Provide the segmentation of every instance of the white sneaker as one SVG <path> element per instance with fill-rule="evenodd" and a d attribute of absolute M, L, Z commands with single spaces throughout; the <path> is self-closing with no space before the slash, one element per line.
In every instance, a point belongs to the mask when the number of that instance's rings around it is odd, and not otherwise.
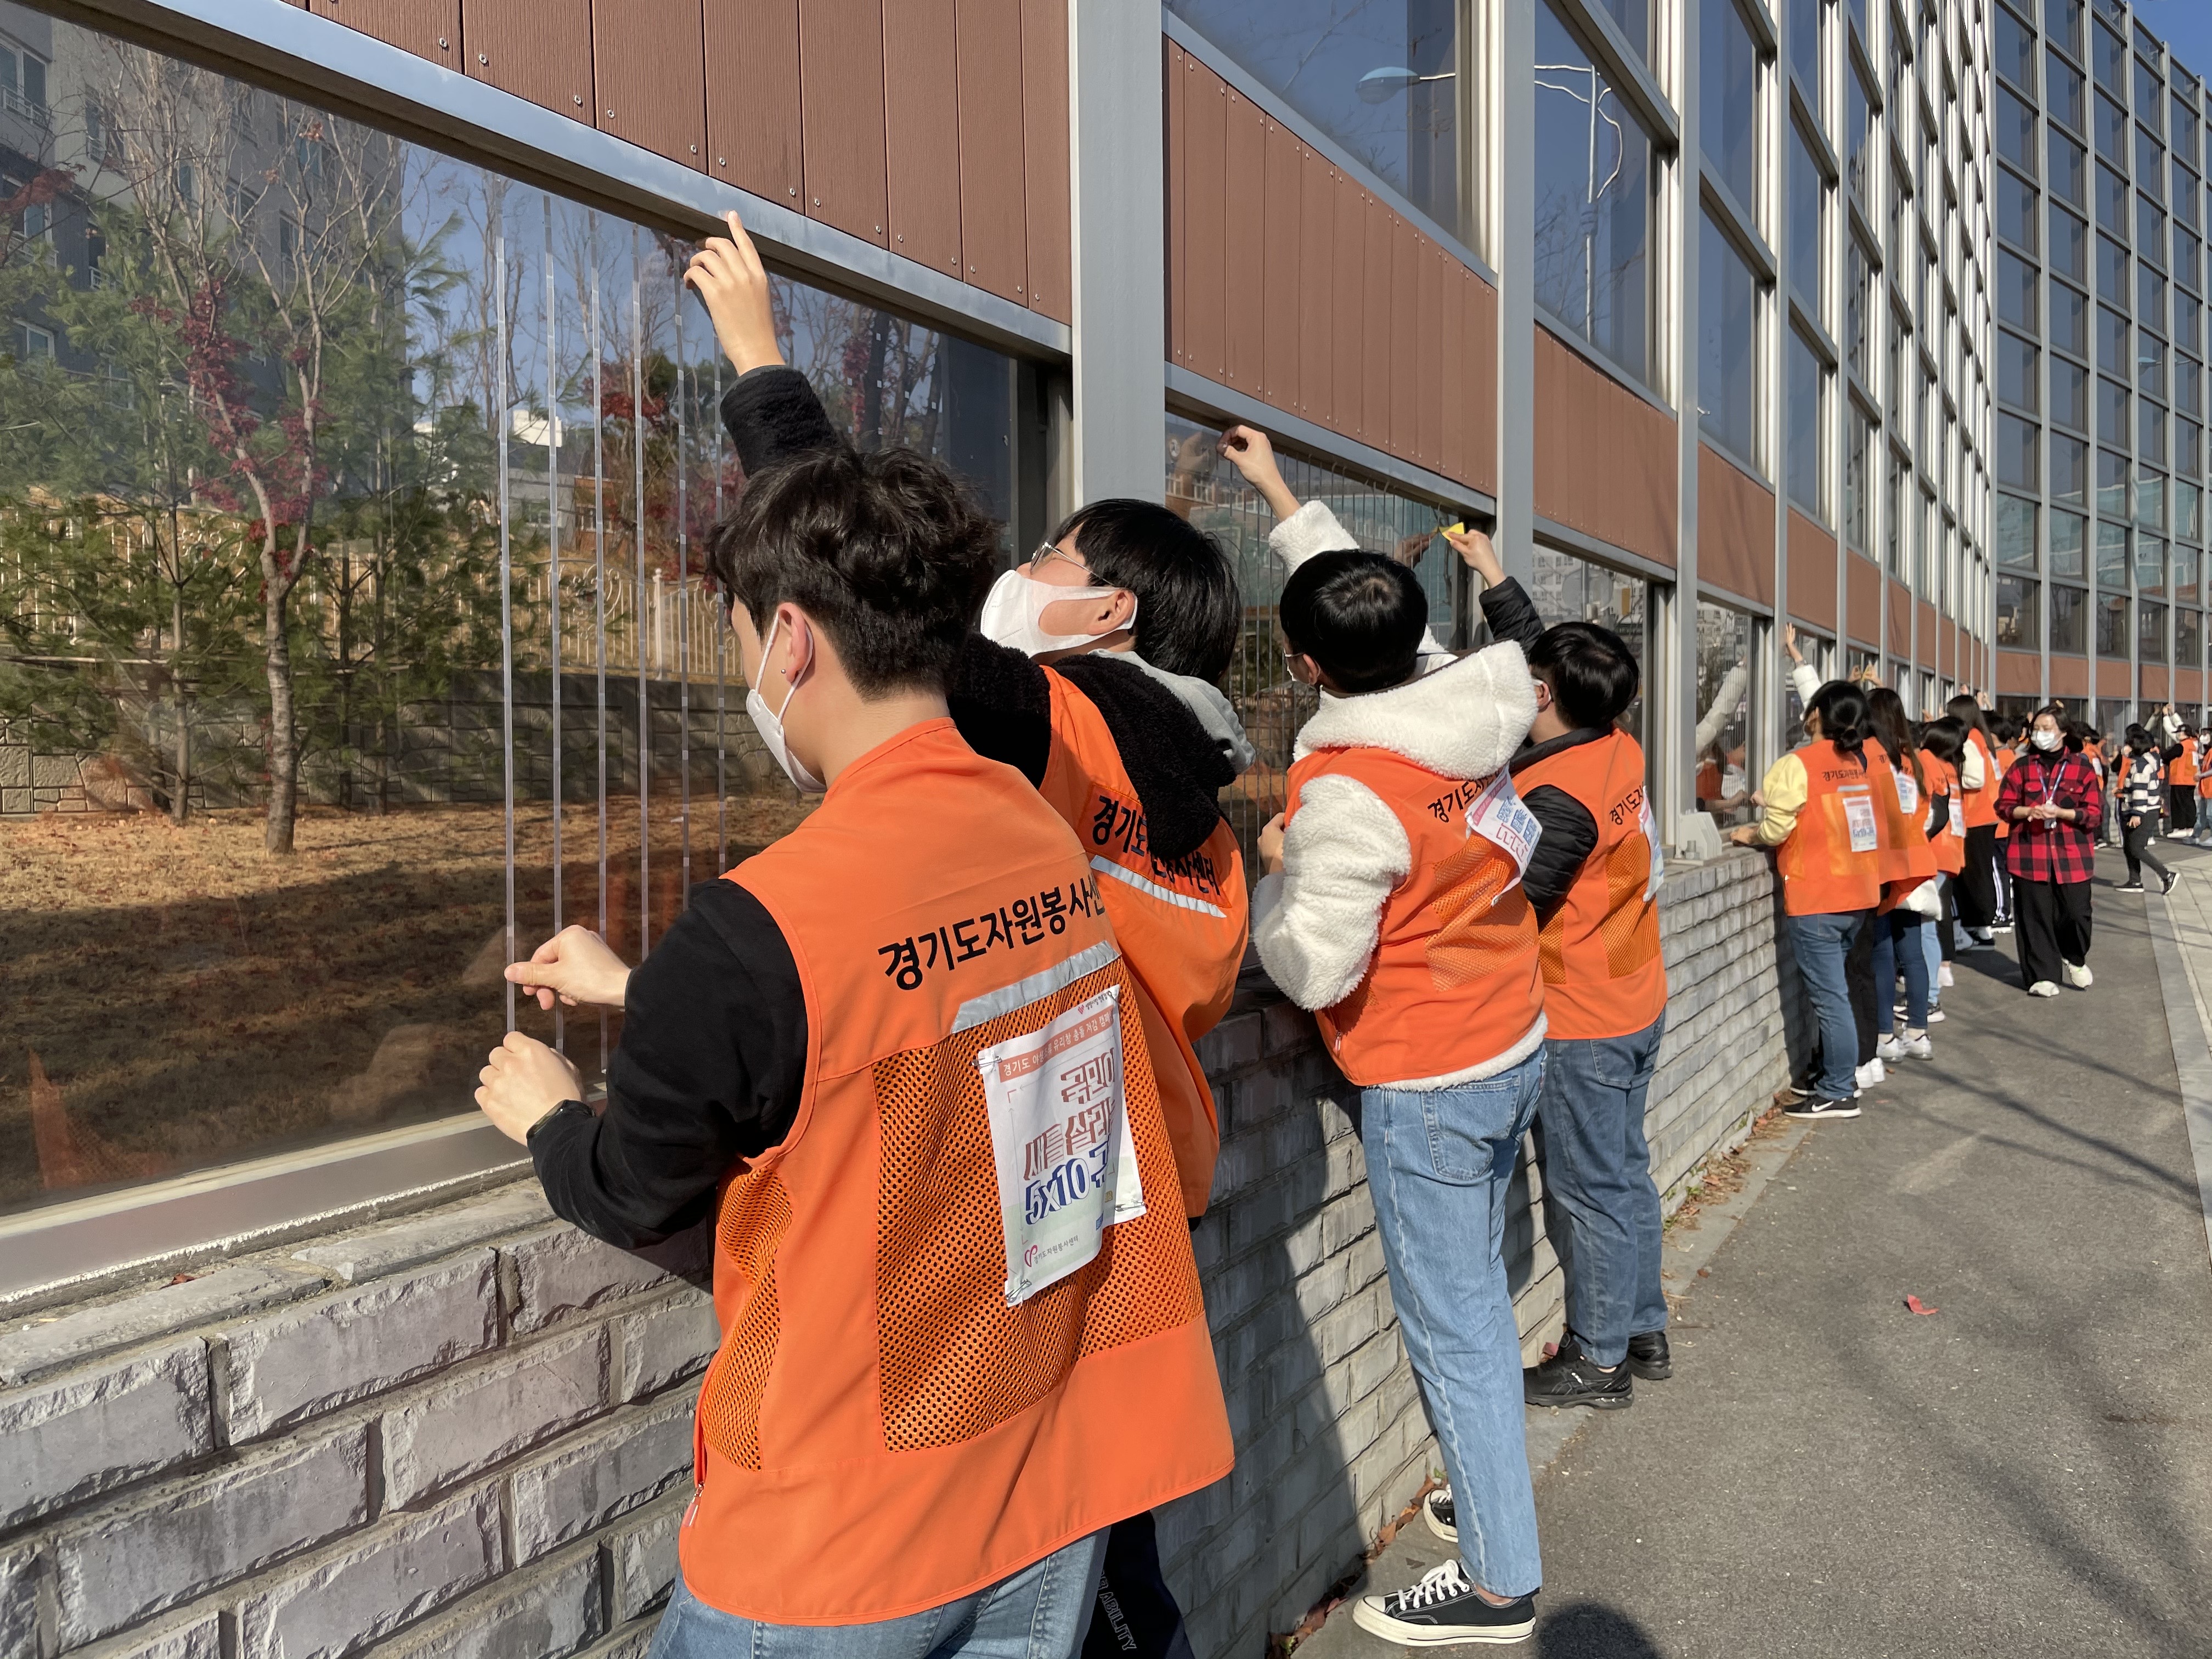
<path fill-rule="evenodd" d="M 1886 1072 L 1883 1060 L 1878 1053 L 1876 1057 L 1856 1068 L 1854 1075 L 1860 1087 L 1870 1087 L 1886 1081 Z"/>
<path fill-rule="evenodd" d="M 1990 941 L 1965 930 L 1959 930 L 1954 941 L 1954 954 L 1961 954 L 1994 948 Z"/>
<path fill-rule="evenodd" d="M 2068 963 L 2063 964 L 2063 974 L 2067 984 L 2075 988 L 2083 989 L 2090 988 L 2094 983 L 2093 972 L 2085 966 Z"/>
<path fill-rule="evenodd" d="M 1877 1059 L 1885 1063 L 1900 1060 L 1905 1056 L 1905 1049 L 1901 1040 L 1894 1035 L 1886 1035 L 1877 1040 Z"/>
<path fill-rule="evenodd" d="M 1940 1007 L 1931 1007 L 1928 1013 L 1928 1018 L 1930 1024 L 1942 1023 L 1948 1017 Z"/>
<path fill-rule="evenodd" d="M 1932 1043 L 1925 1030 L 1916 1033 L 1908 1030 L 1899 1042 L 1899 1058 L 1906 1057 L 1930 1060 L 1933 1055 Z"/>
<path fill-rule="evenodd" d="M 2046 980 L 2036 981 L 2028 988 L 2028 994 L 2033 996 L 2044 997 L 2055 997 L 2060 994 L 2060 987 Z"/>
<path fill-rule="evenodd" d="M 1943 988 L 1952 988 L 1954 985 L 1952 964 L 1946 962 L 1940 964 L 1938 973 L 1938 985 Z"/>

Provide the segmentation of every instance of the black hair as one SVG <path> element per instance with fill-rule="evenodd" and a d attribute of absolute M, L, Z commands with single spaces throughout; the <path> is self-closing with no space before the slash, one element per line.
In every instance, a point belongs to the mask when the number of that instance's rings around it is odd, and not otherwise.
<path fill-rule="evenodd" d="M 1635 699 L 1640 683 L 1640 670 L 1627 642 L 1616 632 L 1589 621 L 1569 621 L 1550 627 L 1537 637 L 1527 653 L 1530 671 L 1545 680 L 1563 717 L 1575 729 L 1609 727 Z"/>
<path fill-rule="evenodd" d="M 946 469 L 912 451 L 896 447 L 861 453 L 841 447 L 803 455 L 757 472 L 710 537 L 707 564 L 729 603 L 742 603 L 763 636 L 778 605 L 793 602 L 823 628 L 856 690 L 864 697 L 945 686 L 999 561 L 999 531 Z"/>
<path fill-rule="evenodd" d="M 2064 749 L 2077 754 L 2081 753 L 2087 743 L 2098 740 L 2098 735 L 2094 729 L 2079 721 L 2061 722 Z"/>
<path fill-rule="evenodd" d="M 2151 741 L 2148 732 L 2139 723 L 2131 723 L 2125 728 L 2124 741 L 2127 745 L 2141 750 L 2146 750 L 2150 747 Z"/>
<path fill-rule="evenodd" d="M 1125 589 L 1137 598 L 1134 648 L 1147 662 L 1166 672 L 1214 682 L 1225 672 L 1235 652 L 1243 622 L 1241 596 L 1232 561 L 1219 540 L 1162 505 L 1135 499 L 1115 498 L 1090 503 L 1068 517 L 1048 538 L 1055 545 L 1073 536 L 1075 548 L 1099 586 Z"/>
<path fill-rule="evenodd" d="M 1990 736 L 1978 702 L 1971 695 L 1960 694 L 1952 697 L 1945 706 L 1948 716 L 1959 720 L 1966 731 L 1979 732 L 1986 743 Z"/>
<path fill-rule="evenodd" d="M 1315 555 L 1301 564 L 1286 582 L 1279 605 L 1279 623 L 1293 652 L 1311 657 L 1337 688 L 1348 694 L 1378 690 L 1398 685 L 1413 676 L 1427 617 L 1426 596 L 1411 570 L 1384 555 L 1358 550 L 1338 550 Z"/>
<path fill-rule="evenodd" d="M 1947 764 L 1954 767 L 1961 761 L 1965 747 L 1964 725 L 1951 717 L 1946 716 L 1926 723 L 1921 729 L 1920 746 Z"/>
<path fill-rule="evenodd" d="M 1807 709 L 1820 717 L 1822 739 L 1832 743 L 1837 750 L 1865 765 L 1863 743 L 1870 730 L 1865 694 L 1853 683 L 1838 680 L 1826 683 L 1815 693 Z"/>
<path fill-rule="evenodd" d="M 1902 699 L 1895 690 L 1879 686 L 1866 695 L 1870 732 L 1888 752 L 1892 766 L 1909 770 L 1917 787 L 1924 793 L 1927 788 L 1915 748 L 1911 740 L 1910 729 Z"/>

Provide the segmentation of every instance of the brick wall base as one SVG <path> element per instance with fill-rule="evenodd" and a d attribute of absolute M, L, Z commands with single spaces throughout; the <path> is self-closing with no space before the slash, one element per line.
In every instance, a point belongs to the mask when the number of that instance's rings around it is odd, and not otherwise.
<path fill-rule="evenodd" d="M 46 1310 L 0 1334 L 0 1650 L 9 1659 L 641 1659 L 673 1576 L 675 1528 L 689 1494 L 690 1408 L 715 1336 L 711 1303 L 693 1284 L 556 1223 L 526 1183 L 453 1206 L 258 1254 L 210 1259 L 191 1279 Z M 1268 1632 L 1290 1629 L 1428 1478 L 1435 1451 L 1395 1326 L 1347 1087 L 1322 1055 L 1310 1018 L 1269 994 L 1250 996 L 1202 1045 L 1220 1103 L 1224 1139 L 1213 1206 L 1194 1236 L 1240 1461 L 1233 1476 L 1163 1512 L 1161 1548 L 1201 1659 L 1260 1659 Z M 1700 1162 L 1737 1144 L 1786 1070 L 1784 1010 L 1796 981 L 1778 942 L 1773 879 L 1764 860 L 1746 853 L 1669 872 L 1661 905 L 1672 1004 L 1648 1127 L 1670 1209 Z M 1526 1353 L 1563 1324 L 1562 1274 L 1544 1228 L 1540 1176 L 1517 1176 L 1506 1253 Z"/>

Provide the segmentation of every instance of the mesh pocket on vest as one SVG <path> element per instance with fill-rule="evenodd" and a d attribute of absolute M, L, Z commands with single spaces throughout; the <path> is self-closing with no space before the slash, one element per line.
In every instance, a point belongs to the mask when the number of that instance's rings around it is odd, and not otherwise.
<path fill-rule="evenodd" d="M 727 1335 L 698 1407 L 705 1434 L 719 1452 L 743 1467 L 758 1471 L 762 1465 L 758 1421 L 762 1396 L 778 1346 L 780 1312 L 774 1257 L 793 1217 L 788 1194 L 773 1170 L 738 1177 L 724 1198 L 717 1229 L 719 1246 L 729 1259 L 740 1263 L 754 1291 Z"/>
<path fill-rule="evenodd" d="M 1479 836 L 1471 836 L 1460 849 L 1437 865 L 1431 909 L 1440 925 L 1426 944 L 1425 953 L 1433 985 L 1441 990 L 1465 985 L 1512 962 L 1539 941 L 1535 917 L 1523 890 L 1517 884 L 1510 892 L 1503 890 L 1516 874 L 1512 860 Z"/>
<path fill-rule="evenodd" d="M 1608 913 L 1598 930 L 1610 978 L 1623 978 L 1645 966 L 1660 952 L 1660 939 L 1656 906 L 1639 901 L 1651 872 L 1650 843 L 1643 835 L 1630 836 L 1617 846 L 1607 860 Z"/>

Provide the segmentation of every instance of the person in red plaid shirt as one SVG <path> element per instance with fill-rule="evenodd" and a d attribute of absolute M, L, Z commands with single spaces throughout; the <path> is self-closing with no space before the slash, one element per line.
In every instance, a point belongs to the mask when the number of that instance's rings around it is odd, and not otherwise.
<path fill-rule="evenodd" d="M 2004 844 L 2015 898 L 2016 937 L 2024 981 L 2030 995 L 2058 996 L 2060 975 L 2075 988 L 2088 989 L 2094 979 L 2085 962 L 2091 941 L 2091 890 L 2096 836 L 2105 813 L 2101 787 L 2095 769 L 2081 752 L 2080 738 L 2065 733 L 2057 708 L 2050 705 L 2035 714 L 2029 740 L 2004 778 L 1995 808 L 2000 821 L 2014 826 Z"/>

